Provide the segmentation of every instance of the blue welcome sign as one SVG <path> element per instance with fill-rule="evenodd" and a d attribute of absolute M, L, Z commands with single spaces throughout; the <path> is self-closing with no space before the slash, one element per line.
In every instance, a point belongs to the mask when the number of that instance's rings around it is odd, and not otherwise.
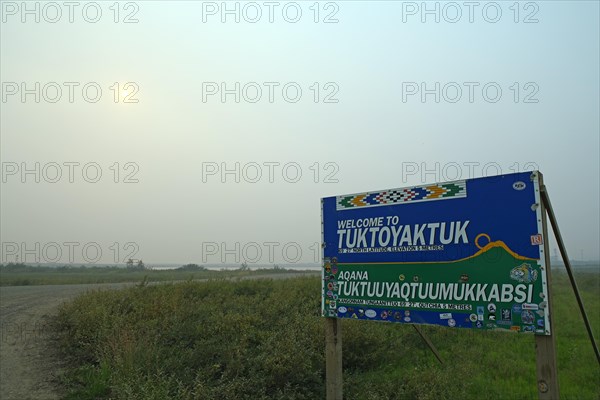
<path fill-rule="evenodd" d="M 408 323 L 434 324 L 452 327 L 501 330 L 549 335 L 551 331 L 547 305 L 548 296 L 539 185 L 541 173 L 534 171 L 481 178 L 328 197 L 322 199 L 323 263 L 322 314 L 327 317 Z"/>

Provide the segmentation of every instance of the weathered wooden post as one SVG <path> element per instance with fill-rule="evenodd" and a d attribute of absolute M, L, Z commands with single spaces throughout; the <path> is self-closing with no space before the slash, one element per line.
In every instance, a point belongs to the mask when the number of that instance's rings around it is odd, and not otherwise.
<path fill-rule="evenodd" d="M 336 318 L 325 318 L 326 330 L 326 395 L 327 400 L 343 400 L 343 395 L 342 359 L 342 343 L 341 320 Z"/>
<path fill-rule="evenodd" d="M 550 335 L 535 335 L 536 365 L 538 395 L 540 400 L 555 400 L 559 399 L 559 392 L 557 372 L 555 334 L 553 329 Z M 548 248 L 548 234 L 545 205 L 541 191 L 544 187 L 542 174 L 538 172 L 534 172 L 537 176 L 539 184 L 535 194 L 537 202 L 541 210 L 540 216 L 542 221 L 538 221 L 538 225 L 541 224 L 544 243 L 543 245 L 544 251 L 547 294 L 546 302 L 547 304 L 545 312 L 553 319 L 552 298 L 550 254 Z"/>

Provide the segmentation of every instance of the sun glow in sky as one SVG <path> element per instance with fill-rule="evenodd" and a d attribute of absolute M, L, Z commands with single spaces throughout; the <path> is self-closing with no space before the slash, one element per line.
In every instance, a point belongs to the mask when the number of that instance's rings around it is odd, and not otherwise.
<path fill-rule="evenodd" d="M 320 262 L 320 197 L 536 169 L 542 171 L 572 259 L 600 259 L 599 172 L 599 4 L 591 1 L 518 3 L 499 2 L 500 13 L 483 3 L 471 13 L 460 4 L 461 18 L 441 3 L 428 3 L 433 15 L 421 9 L 423 3 L 347 1 L 319 3 L 281 3 L 271 11 L 260 3 L 261 18 L 244 3 L 228 2 L 230 13 L 222 9 L 223 2 L 119 2 L 118 15 L 111 3 L 99 3 L 101 18 L 93 24 L 94 10 L 75 9 L 71 24 L 67 8 L 58 22 L 40 8 L 39 22 L 18 10 L 3 8 L 0 40 L 2 92 L 0 154 L 3 163 L 1 241 L 26 244 L 42 255 L 45 243 L 79 242 L 74 262 L 86 262 L 81 250 L 88 243 L 99 243 L 102 263 L 120 262 L 131 252 L 148 263 L 240 263 L 260 250 L 259 264 L 286 263 L 300 248 L 299 262 Z M 63 95 L 53 102 L 57 86 Z M 53 183 L 57 168 L 59 164 L 61 177 Z M 69 251 L 62 244 L 64 263 Z"/>

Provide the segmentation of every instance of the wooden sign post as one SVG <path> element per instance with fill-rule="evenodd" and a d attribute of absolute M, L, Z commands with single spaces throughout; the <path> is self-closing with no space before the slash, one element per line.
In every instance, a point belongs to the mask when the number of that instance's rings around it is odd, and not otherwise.
<path fill-rule="evenodd" d="M 341 320 L 336 318 L 325 318 L 326 332 L 326 400 L 343 400 L 343 395 L 342 359 L 342 345 Z"/>
<path fill-rule="evenodd" d="M 538 396 L 540 400 L 555 400 L 559 399 L 559 392 L 557 370 L 555 336 L 554 329 L 550 335 L 535 335 L 536 362 L 536 367 Z M 554 318 L 552 303 L 551 273 L 550 256 L 548 241 L 548 234 L 545 203 L 541 191 L 544 187 L 541 172 L 539 175 L 539 189 L 536 189 L 536 200 L 539 199 L 538 207 L 541 207 L 541 218 L 542 232 L 544 243 L 544 253 L 546 273 L 547 299 L 546 298 L 547 305 L 545 312 L 549 314 L 550 318 Z"/>

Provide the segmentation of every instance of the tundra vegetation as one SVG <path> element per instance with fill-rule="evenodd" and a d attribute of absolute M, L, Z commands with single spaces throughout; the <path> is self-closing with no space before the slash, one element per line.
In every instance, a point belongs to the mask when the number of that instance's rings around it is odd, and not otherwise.
<path fill-rule="evenodd" d="M 14 286 L 64 284 L 89 284 L 135 282 L 144 280 L 150 282 L 157 282 L 202 279 L 214 279 L 230 277 L 240 277 L 278 273 L 294 272 L 275 265 L 271 268 L 251 270 L 246 263 L 235 269 L 220 270 L 208 269 L 202 265 L 188 264 L 172 269 L 149 269 L 138 263 L 127 267 L 105 266 L 58 266 L 54 267 L 42 266 L 32 266 L 21 263 L 9 263 L 5 265 L 0 264 L 0 286 Z"/>
<path fill-rule="evenodd" d="M 325 366 L 324 353 L 324 322 L 319 312 L 321 283 L 317 276 L 280 280 L 186 282 L 151 286 L 143 284 L 121 290 L 105 290 L 88 293 L 62 306 L 56 319 L 56 328 L 66 367 L 61 378 L 70 399 L 291 399 L 324 399 Z M 345 399 L 458 399 L 474 398 L 507 399 L 537 399 L 534 335 L 425 326 L 421 327 L 438 348 L 444 363 L 439 364 L 415 331 L 408 325 L 364 321 L 342 320 Z M 562 399 L 598 399 L 600 395 L 600 372 L 566 275 L 555 272 L 553 285 L 560 388 Z M 577 277 L 596 338 L 600 336 L 600 273 L 580 273 Z"/>

